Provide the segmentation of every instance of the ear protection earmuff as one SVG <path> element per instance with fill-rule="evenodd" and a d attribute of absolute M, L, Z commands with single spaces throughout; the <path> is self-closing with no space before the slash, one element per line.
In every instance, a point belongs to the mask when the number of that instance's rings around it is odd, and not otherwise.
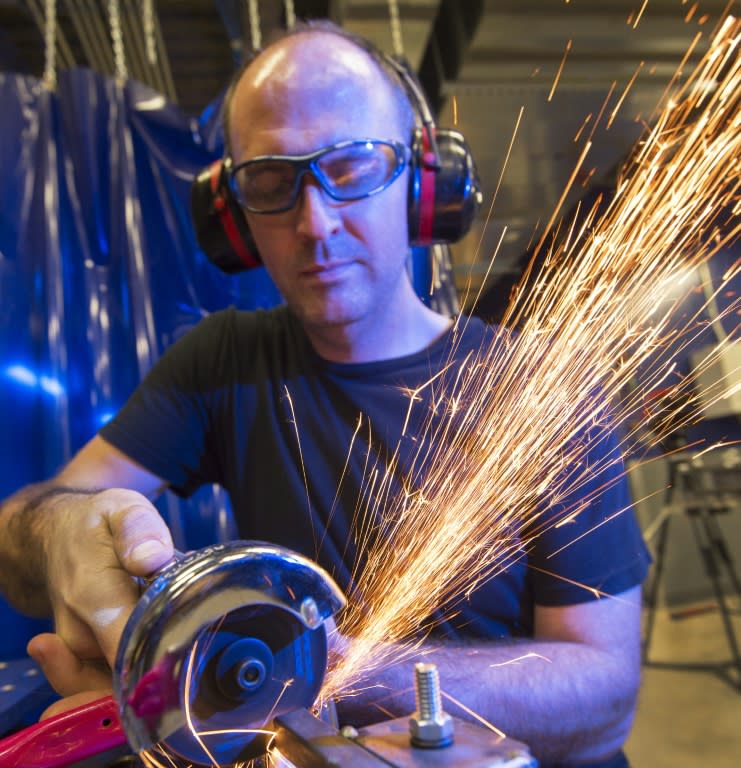
<path fill-rule="evenodd" d="M 226 273 L 234 273 L 260 266 L 261 261 L 243 211 L 228 186 L 225 166 L 223 160 L 217 160 L 197 174 L 192 183 L 191 190 L 191 215 L 198 243 L 210 261 Z"/>
<path fill-rule="evenodd" d="M 389 57 L 385 57 L 397 73 L 409 95 L 420 122 L 412 138 L 408 198 L 408 225 L 410 244 L 418 246 L 457 242 L 468 232 L 482 200 L 477 170 L 467 142 L 459 131 L 436 128 L 421 90 L 406 65 Z M 194 177 L 191 189 L 191 213 L 198 243 L 211 262 L 228 274 L 260 266 L 260 257 L 243 211 L 232 194 L 227 181 L 224 159 L 214 162 Z"/>
<path fill-rule="evenodd" d="M 433 129 L 438 152 L 431 151 L 428 130 L 424 127 L 415 129 L 412 147 L 408 200 L 408 225 L 410 244 L 417 246 L 428 246 L 438 243 L 453 243 L 458 241 L 469 231 L 482 200 L 477 170 L 469 148 L 462 134 L 451 129 Z"/>

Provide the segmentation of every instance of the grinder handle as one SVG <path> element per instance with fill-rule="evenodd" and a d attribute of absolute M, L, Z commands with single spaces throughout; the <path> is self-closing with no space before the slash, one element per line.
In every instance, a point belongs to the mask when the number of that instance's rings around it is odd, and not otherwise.
<path fill-rule="evenodd" d="M 118 704 L 112 696 L 106 696 L 42 721 L 0 741 L 0 767 L 5 768 L 64 768 L 86 759 L 126 745 L 126 738 L 118 717 Z"/>

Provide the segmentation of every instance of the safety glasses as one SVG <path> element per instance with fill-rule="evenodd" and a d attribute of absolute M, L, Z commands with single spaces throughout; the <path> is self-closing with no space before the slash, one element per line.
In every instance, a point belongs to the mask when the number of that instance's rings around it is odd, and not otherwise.
<path fill-rule="evenodd" d="M 232 167 L 230 159 L 226 160 L 229 185 L 240 205 L 249 212 L 263 214 L 279 213 L 289 210 L 296 204 L 303 176 L 310 172 L 330 198 L 340 201 L 350 201 L 362 199 L 384 190 L 401 174 L 407 164 L 410 152 L 408 147 L 400 142 L 390 140 L 360 139 L 340 142 L 302 156 L 265 155 L 254 158 Z"/>

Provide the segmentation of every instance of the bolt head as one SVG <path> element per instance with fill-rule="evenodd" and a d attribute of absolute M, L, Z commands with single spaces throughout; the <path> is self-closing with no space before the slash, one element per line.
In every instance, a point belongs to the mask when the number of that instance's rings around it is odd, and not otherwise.
<path fill-rule="evenodd" d="M 417 712 L 410 717 L 409 724 L 410 734 L 413 746 L 422 747 L 443 747 L 452 743 L 454 727 L 452 718 L 448 714 L 443 712 L 436 719 L 420 719 Z"/>
<path fill-rule="evenodd" d="M 300 606 L 300 612 L 307 626 L 311 629 L 315 629 L 321 625 L 322 619 L 319 609 L 315 601 L 312 597 L 305 597 Z"/>

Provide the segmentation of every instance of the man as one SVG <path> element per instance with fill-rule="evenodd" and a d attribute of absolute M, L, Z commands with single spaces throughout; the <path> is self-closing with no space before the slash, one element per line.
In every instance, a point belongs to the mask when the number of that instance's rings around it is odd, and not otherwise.
<path fill-rule="evenodd" d="M 209 317 L 170 349 L 116 419 L 91 440 L 53 480 L 18 492 L 2 507 L 0 552 L 3 589 L 23 610 L 54 613 L 56 634 L 34 638 L 28 648 L 60 693 L 69 695 L 111 684 L 101 660 L 113 661 L 119 636 L 136 598 L 130 575 L 147 575 L 171 559 L 173 545 L 167 528 L 150 501 L 168 486 L 186 495 L 205 482 L 220 482 L 230 493 L 241 537 L 274 541 L 317 558 L 346 590 L 363 553 L 354 551 L 353 520 L 368 462 L 383 465 L 398 447 L 401 468 L 408 467 L 416 445 L 400 433 L 409 405 L 408 395 L 455 355 L 459 358 L 490 340 L 486 327 L 475 321 L 453 331 L 451 320 L 431 312 L 417 299 L 407 275 L 407 150 L 414 119 L 405 92 L 377 56 L 334 28 L 301 29 L 269 46 L 245 69 L 231 95 L 227 121 L 232 182 L 265 265 L 288 306 L 251 314 L 226 311 Z M 629 730 L 638 683 L 639 593 L 647 561 L 633 519 L 624 516 L 549 565 L 566 578 L 598 586 L 618 599 L 593 599 L 592 593 L 535 575 L 536 553 L 472 595 L 455 622 L 442 617 L 440 638 L 428 643 L 426 659 L 437 662 L 445 689 L 515 738 L 524 740 L 545 763 L 621 765 L 620 748 Z M 374 701 L 399 714 L 412 712 L 409 666 L 383 669 L 365 695 L 353 700 L 343 719 L 358 724 L 379 714 Z M 625 505 L 624 486 L 616 486 L 590 512 L 599 521 Z M 408 434 L 421 434 L 428 412 L 425 402 L 413 406 Z M 372 426 L 362 448 L 351 444 L 360 414 Z M 539 662 L 499 665 L 531 652 Z M 555 551 L 558 539 L 542 537 L 544 554 Z M 312 165 L 280 160 L 314 155 Z M 592 561 L 588 578 L 579 558 Z"/>

